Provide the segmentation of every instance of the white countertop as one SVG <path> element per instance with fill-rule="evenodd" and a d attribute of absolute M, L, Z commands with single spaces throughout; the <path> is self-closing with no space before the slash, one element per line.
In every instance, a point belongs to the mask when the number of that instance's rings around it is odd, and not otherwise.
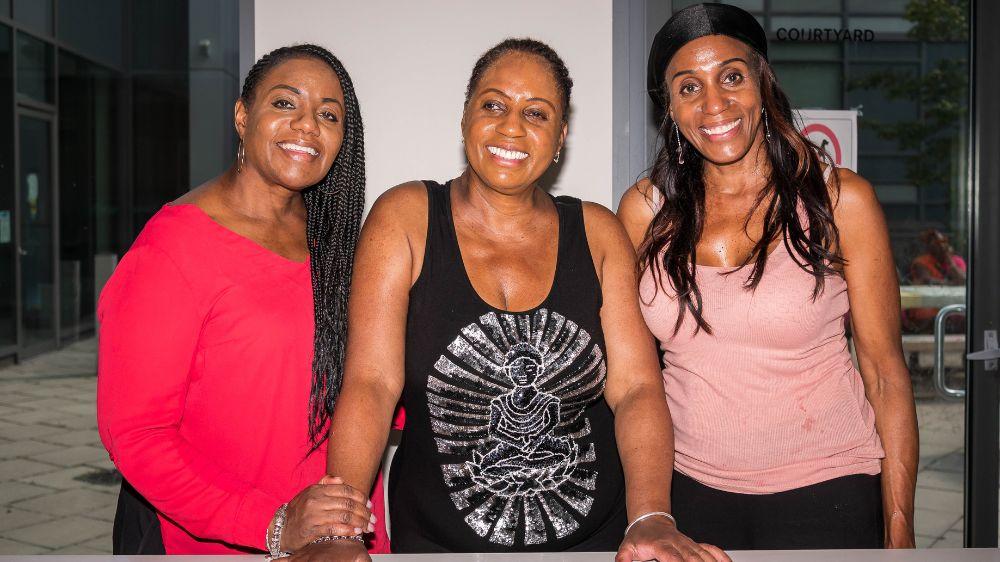
<path fill-rule="evenodd" d="M 783 562 L 800 561 L 837 562 L 848 559 L 852 562 L 936 562 L 940 561 L 957 562 L 1000 562 L 1000 549 L 922 549 L 915 550 L 789 551 L 735 551 L 729 553 L 734 562 Z M 610 553 L 507 553 L 503 554 L 459 554 L 379 555 L 373 556 L 374 562 L 609 562 L 613 561 L 614 555 Z M 81 555 L 77 556 L 45 556 L 44 562 L 65 562 L 81 560 L 92 562 L 150 562 L 162 558 L 143 556 L 122 556 Z M 263 562 L 263 556 L 173 556 L 169 562 Z M 43 562 L 34 556 L 0 556 L 0 562 Z"/>

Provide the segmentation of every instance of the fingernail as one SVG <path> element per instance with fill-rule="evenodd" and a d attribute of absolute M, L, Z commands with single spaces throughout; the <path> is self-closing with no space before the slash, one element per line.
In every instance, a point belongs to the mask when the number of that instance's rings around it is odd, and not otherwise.
<path fill-rule="evenodd" d="M 367 532 L 372 533 L 370 532 L 374 532 L 374 525 L 372 525 L 370 524 L 367 529 Z"/>
<path fill-rule="evenodd" d="M 373 504 L 371 500 L 368 500 L 366 504 L 366 505 L 369 509 L 373 507 Z"/>
<path fill-rule="evenodd" d="M 376 521 L 377 523 L 377 518 L 373 513 L 370 517 L 370 522 L 374 524 Z"/>
<path fill-rule="evenodd" d="M 354 534 L 361 534 L 362 530 L 360 529 L 362 528 L 356 527 L 354 529 Z"/>

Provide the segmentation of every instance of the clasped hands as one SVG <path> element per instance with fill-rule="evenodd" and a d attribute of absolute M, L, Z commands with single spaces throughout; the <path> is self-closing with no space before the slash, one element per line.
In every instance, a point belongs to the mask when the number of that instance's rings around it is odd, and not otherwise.
<path fill-rule="evenodd" d="M 315 540 L 328 536 L 352 536 L 373 532 L 376 518 L 371 512 L 372 504 L 366 495 L 346 483 L 339 477 L 324 476 L 319 482 L 300 491 L 288 504 L 286 521 L 281 534 L 281 551 L 293 553 L 291 560 L 301 560 L 320 559 L 309 556 L 312 551 L 323 551 L 325 560 L 365 561 L 370 560 L 363 542 L 351 540 L 334 541 L 320 544 L 312 544 Z M 361 556 L 344 556 L 331 554 L 339 551 L 356 552 Z M 273 521 L 269 536 L 273 530 Z"/>

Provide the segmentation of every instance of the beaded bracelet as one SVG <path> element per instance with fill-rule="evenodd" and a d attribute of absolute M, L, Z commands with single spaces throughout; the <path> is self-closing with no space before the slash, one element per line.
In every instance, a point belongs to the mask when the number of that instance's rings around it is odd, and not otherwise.
<path fill-rule="evenodd" d="M 265 536 L 266 542 L 269 552 L 267 559 L 271 560 L 290 556 L 290 553 L 281 550 L 281 534 L 287 518 L 287 512 L 288 504 L 284 503 L 278 508 L 273 518 L 274 524 L 273 532 Z"/>
<path fill-rule="evenodd" d="M 343 540 L 351 540 L 359 542 L 363 542 L 364 538 L 360 535 L 332 535 L 328 536 L 323 536 L 314 540 L 309 544 L 315 544 L 334 541 Z"/>

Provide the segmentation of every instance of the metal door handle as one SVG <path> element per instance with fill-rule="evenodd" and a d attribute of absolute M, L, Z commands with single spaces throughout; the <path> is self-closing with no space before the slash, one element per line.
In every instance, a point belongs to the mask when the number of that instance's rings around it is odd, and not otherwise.
<path fill-rule="evenodd" d="M 946 398 L 961 399 L 965 397 L 966 391 L 962 389 L 956 389 L 948 387 L 945 380 L 944 349 L 945 332 L 944 325 L 946 318 L 953 314 L 965 313 L 966 309 L 965 304 L 953 304 L 941 308 L 936 315 L 934 323 L 934 385 L 939 394 Z"/>
<path fill-rule="evenodd" d="M 1000 359 L 1000 344 L 998 344 L 998 337 L 997 330 L 984 330 L 984 349 L 979 351 L 973 352 L 967 355 L 968 360 L 981 360 L 985 361 L 984 369 L 987 371 L 995 371 L 998 367 L 998 359 Z"/>

